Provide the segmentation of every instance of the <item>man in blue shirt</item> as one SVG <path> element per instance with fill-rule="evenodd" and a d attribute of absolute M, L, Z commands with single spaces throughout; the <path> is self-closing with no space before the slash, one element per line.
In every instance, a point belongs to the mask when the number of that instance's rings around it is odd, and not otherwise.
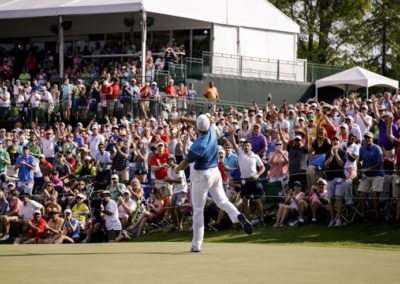
<path fill-rule="evenodd" d="M 24 146 L 22 155 L 20 155 L 17 159 L 15 166 L 15 170 L 19 169 L 18 174 L 18 191 L 26 193 L 32 196 L 32 192 L 34 183 L 34 171 L 37 166 L 37 163 L 35 159 L 29 152 L 29 148 L 26 146 Z"/>
<path fill-rule="evenodd" d="M 379 195 L 383 190 L 384 179 L 383 158 L 383 154 L 380 146 L 373 143 L 373 134 L 370 132 L 366 132 L 364 136 L 365 142 L 360 149 L 359 159 L 361 176 L 361 182 L 359 185 L 358 190 L 360 193 L 360 201 L 361 211 L 365 216 L 365 208 L 366 210 L 365 200 L 372 188 L 373 193 L 374 203 L 375 216 L 377 220 L 379 216 Z"/>
<path fill-rule="evenodd" d="M 210 128 L 210 119 L 204 114 L 198 117 L 196 121 L 186 118 L 177 118 L 177 121 L 185 122 L 195 124 L 198 137 L 192 145 L 187 156 L 179 165 L 175 170 L 176 173 L 187 168 L 191 162 L 195 164 L 191 171 L 192 190 L 191 194 L 193 209 L 193 236 L 191 252 L 200 252 L 204 236 L 204 208 L 207 198 L 208 193 L 210 193 L 217 206 L 226 212 L 233 223 L 239 222 L 247 234 L 251 234 L 253 230 L 251 223 L 244 217 L 228 199 L 223 189 L 222 178 L 217 166 L 218 160 L 218 151 L 217 136 L 214 127 Z"/>

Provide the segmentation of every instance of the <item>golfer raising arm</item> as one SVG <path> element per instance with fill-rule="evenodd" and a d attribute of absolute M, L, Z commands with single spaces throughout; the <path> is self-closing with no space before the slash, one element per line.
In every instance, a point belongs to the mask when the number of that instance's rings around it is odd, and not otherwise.
<path fill-rule="evenodd" d="M 195 120 L 186 118 L 178 118 L 181 122 L 185 122 L 195 124 L 197 128 L 196 130 L 198 137 L 192 145 L 187 156 L 179 165 L 175 170 L 176 173 L 188 167 L 190 163 L 194 163 L 194 169 L 191 173 L 192 188 L 191 192 L 192 196 L 193 214 L 193 236 L 191 252 L 200 252 L 204 236 L 204 218 L 203 213 L 208 193 L 210 193 L 217 206 L 228 214 L 233 223 L 239 222 L 247 234 L 251 234 L 253 230 L 251 223 L 244 217 L 228 199 L 223 189 L 221 174 L 217 168 L 218 148 L 216 133 L 213 127 L 210 128 L 210 120 L 204 113 Z"/>

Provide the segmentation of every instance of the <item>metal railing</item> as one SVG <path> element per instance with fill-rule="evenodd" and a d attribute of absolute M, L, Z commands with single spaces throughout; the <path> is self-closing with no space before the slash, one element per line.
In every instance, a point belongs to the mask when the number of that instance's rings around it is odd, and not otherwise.
<path fill-rule="evenodd" d="M 218 53 L 203 52 L 202 60 L 203 62 L 202 73 L 208 73 L 240 76 L 256 78 L 280 80 L 299 81 L 306 81 L 307 75 L 307 60 L 289 61 L 255 57 L 251 57 L 238 55 Z"/>
<path fill-rule="evenodd" d="M 315 81 L 335 74 L 343 71 L 347 69 L 346 68 L 337 66 L 320 64 L 314 63 L 308 63 L 307 66 L 307 81 L 310 82 L 315 82 Z"/>
<path fill-rule="evenodd" d="M 41 106 L 35 107 L 28 105 L 20 109 L 13 103 L 11 108 L 3 115 L 0 121 L 0 126 L 11 129 L 15 127 L 16 123 L 19 123 L 20 127 L 30 127 L 32 121 L 43 126 L 50 125 L 56 121 L 62 121 L 67 122 L 76 121 L 87 123 L 95 116 L 102 117 L 98 103 L 96 103 L 92 109 L 90 99 L 87 99 L 87 104 L 81 110 L 78 118 L 74 116 L 80 111 L 71 110 L 71 117 L 69 121 L 64 117 L 65 107 L 69 106 L 66 100 L 61 100 L 52 105 L 51 108 Z M 130 114 L 134 118 L 155 117 L 157 120 L 162 118 L 167 119 L 173 105 L 177 106 L 178 110 L 184 112 L 188 113 L 193 110 L 196 114 L 210 112 L 214 106 L 214 103 L 198 94 L 198 97 L 192 99 L 187 97 L 170 97 L 162 92 L 159 98 L 151 98 L 146 105 L 148 108 L 145 116 L 142 106 L 144 100 L 132 98 L 131 102 L 118 103 L 114 113 L 115 116 L 120 118 L 124 115 Z M 252 107 L 252 104 L 248 103 L 234 101 L 222 100 L 215 103 L 216 108 L 223 108 L 225 112 L 232 107 L 240 111 L 244 109 Z"/>

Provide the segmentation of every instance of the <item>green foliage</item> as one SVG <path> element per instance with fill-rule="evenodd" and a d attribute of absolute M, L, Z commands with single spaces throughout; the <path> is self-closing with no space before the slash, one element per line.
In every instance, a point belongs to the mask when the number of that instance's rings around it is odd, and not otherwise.
<path fill-rule="evenodd" d="M 334 64 L 348 67 L 356 65 L 360 65 L 371 70 L 392 77 L 400 78 L 400 1 L 394 0 L 276 0 L 269 1 L 299 24 L 301 28 L 301 34 L 299 38 L 298 57 L 305 58 L 310 62 L 325 64 Z"/>

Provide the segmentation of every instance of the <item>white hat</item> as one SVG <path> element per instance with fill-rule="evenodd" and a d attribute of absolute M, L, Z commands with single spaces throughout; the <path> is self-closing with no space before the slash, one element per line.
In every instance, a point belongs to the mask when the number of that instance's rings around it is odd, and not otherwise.
<path fill-rule="evenodd" d="M 98 129 L 97 123 L 96 125 L 95 123 L 92 127 L 92 129 Z"/>
<path fill-rule="evenodd" d="M 34 216 L 36 214 L 41 214 L 41 211 L 39 210 L 35 210 L 34 212 Z"/>
<path fill-rule="evenodd" d="M 348 129 L 348 125 L 345 123 L 344 123 L 340 125 L 340 128 L 343 128 Z"/>
<path fill-rule="evenodd" d="M 197 118 L 196 125 L 197 129 L 202 132 L 207 132 L 210 127 L 210 121 L 208 117 L 204 114 L 202 114 Z"/>
<path fill-rule="evenodd" d="M 294 140 L 300 140 L 301 142 L 302 138 L 301 136 L 296 136 L 295 135 Z"/>
<path fill-rule="evenodd" d="M 322 182 L 324 185 L 327 185 L 327 181 L 325 179 L 319 178 L 317 182 L 318 183 Z"/>
<path fill-rule="evenodd" d="M 68 214 L 66 213 L 72 214 L 72 213 L 71 209 L 66 209 L 64 212 L 64 214 Z"/>
<path fill-rule="evenodd" d="M 77 198 L 79 198 L 83 199 L 84 197 L 84 195 L 80 193 L 78 195 L 77 193 Z"/>
<path fill-rule="evenodd" d="M 354 119 L 351 115 L 347 115 L 346 118 L 347 119 L 352 120 L 350 121 L 354 121 Z"/>
<path fill-rule="evenodd" d="M 118 175 L 117 174 L 113 174 L 111 177 L 111 179 L 119 179 Z"/>

